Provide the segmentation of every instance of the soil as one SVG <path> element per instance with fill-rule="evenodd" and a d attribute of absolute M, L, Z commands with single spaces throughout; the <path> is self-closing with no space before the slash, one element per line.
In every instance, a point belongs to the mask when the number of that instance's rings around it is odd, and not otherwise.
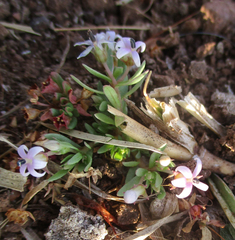
<path fill-rule="evenodd" d="M 232 95 L 235 90 L 235 48 L 234 44 L 235 36 L 234 20 L 235 16 L 235 2 L 227 0 L 222 1 L 196 0 L 152 0 L 132 1 L 123 6 L 117 6 L 115 1 L 95 0 L 80 1 L 70 0 L 0 0 L 0 21 L 5 22 L 31 26 L 40 36 L 4 27 L 0 24 L 0 124 L 1 133 L 8 134 L 9 140 L 16 144 L 22 140 L 34 142 L 38 133 L 45 130 L 41 126 L 38 130 L 35 121 L 26 121 L 22 109 L 31 106 L 27 90 L 34 84 L 41 85 L 53 71 L 60 73 L 63 78 L 68 80 L 74 88 L 79 87 L 71 80 L 70 73 L 91 87 L 95 88 L 98 80 L 92 77 L 83 67 L 83 63 L 99 71 L 104 71 L 91 54 L 79 60 L 75 59 L 84 48 L 74 47 L 74 43 L 88 39 L 87 30 L 81 31 L 59 31 L 60 28 L 78 27 L 90 27 L 105 25 L 107 30 L 115 25 L 145 27 L 145 30 L 114 30 L 121 35 L 147 42 L 146 52 L 141 55 L 141 60 L 147 60 L 146 68 L 154 71 L 147 90 L 170 85 L 177 85 L 182 87 L 182 96 L 192 92 L 206 108 L 211 115 L 227 129 L 227 134 L 221 138 L 201 124 L 192 116 L 179 108 L 181 119 L 190 125 L 190 129 L 198 143 L 214 154 L 227 160 L 235 162 L 235 128 L 234 124 L 235 114 L 228 106 L 228 101 L 217 101 L 211 96 L 217 91 Z M 34 230 L 42 240 L 52 220 L 58 216 L 60 206 L 49 201 L 42 201 L 45 192 L 38 194 L 28 206 L 27 211 L 33 212 L 36 222 L 29 221 L 27 227 Z M 98 186 L 104 190 L 116 187 L 116 183 L 121 184 L 119 168 L 114 164 L 102 160 L 96 165 L 101 165 L 106 174 Z M 2 214 L 0 219 L 5 219 L 4 214 L 8 208 L 17 207 L 27 191 L 38 183 L 30 179 L 30 183 L 24 193 L 18 195 L 12 190 L 2 189 L 0 207 Z M 3 230 L 1 239 L 24 239 L 19 227 L 9 223 Z M 12 153 L 5 156 L 0 167 L 10 169 L 9 162 L 16 156 Z M 143 96 L 140 89 L 131 98 L 139 107 Z M 116 207 L 117 211 L 125 212 L 123 216 L 118 212 L 119 220 L 128 215 L 122 206 Z M 5 153 L 10 147 L 6 144 L 1 142 L 0 154 Z M 201 239 L 196 230 L 190 236 L 194 239 Z M 84 130 L 85 117 L 77 129 Z M 180 239 L 191 239 L 188 234 L 183 233 Z M 234 181 L 230 176 L 228 180 L 231 189 Z M 137 212 L 132 223 L 137 224 Z M 179 239 L 172 236 L 168 239 Z M 37 130 L 37 134 L 31 135 Z"/>

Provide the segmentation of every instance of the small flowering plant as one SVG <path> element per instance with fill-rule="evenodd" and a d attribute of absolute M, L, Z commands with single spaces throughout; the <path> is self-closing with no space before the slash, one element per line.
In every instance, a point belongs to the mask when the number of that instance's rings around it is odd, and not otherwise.
<path fill-rule="evenodd" d="M 91 116 L 87 111 L 89 104 L 87 104 L 86 99 L 90 97 L 93 93 L 84 90 L 79 98 L 73 94 L 73 90 L 67 81 L 64 81 L 60 75 L 56 72 L 52 72 L 48 79 L 43 83 L 41 89 L 35 85 L 29 89 L 28 93 L 32 98 L 29 100 L 34 104 L 42 107 L 45 109 L 41 110 L 30 108 L 25 108 L 24 111 L 25 118 L 28 120 L 30 119 L 34 119 L 42 113 L 40 120 L 42 121 L 51 120 L 55 126 L 58 130 L 62 127 L 69 129 L 73 129 L 77 124 L 79 115 L 87 116 Z M 53 95 L 52 99 L 46 98 L 49 94 Z M 45 101 L 40 103 L 39 99 L 40 98 Z"/>
<path fill-rule="evenodd" d="M 17 150 L 19 155 L 21 159 L 18 161 L 18 165 L 20 168 L 20 172 L 23 176 L 27 176 L 30 174 L 35 177 L 40 177 L 44 176 L 46 172 L 40 173 L 38 173 L 35 169 L 37 170 L 42 169 L 46 167 L 48 161 L 48 157 L 47 156 L 44 152 L 44 149 L 41 147 L 33 147 L 30 149 L 28 149 L 26 145 L 21 145 Z M 28 172 L 25 171 L 28 170 Z"/>
<path fill-rule="evenodd" d="M 198 176 L 201 171 L 202 167 L 202 163 L 200 159 L 196 154 L 194 157 L 194 159 L 196 162 L 196 166 L 192 174 L 191 170 L 187 167 L 185 166 L 180 166 L 175 169 L 174 176 L 175 174 L 175 179 L 171 181 L 171 183 L 173 186 L 174 187 L 183 188 L 183 190 L 180 195 L 175 195 L 179 198 L 185 198 L 189 196 L 192 191 L 193 186 L 194 186 L 203 191 L 207 191 L 209 187 L 204 183 L 200 182 L 199 179 L 203 176 Z"/>
<path fill-rule="evenodd" d="M 127 114 L 126 104 L 124 100 L 126 98 L 138 89 L 143 82 L 148 72 L 149 71 L 143 72 L 145 65 L 145 61 L 141 64 L 138 51 L 141 49 L 142 53 L 145 49 L 145 43 L 140 41 L 136 42 L 130 38 L 123 38 L 115 33 L 114 31 L 110 31 L 99 33 L 95 35 L 90 31 L 88 33 L 90 39 L 86 41 L 76 43 L 75 46 L 87 45 L 88 47 L 77 57 L 80 58 L 86 56 L 91 52 L 95 55 L 96 59 L 101 62 L 107 75 L 100 73 L 84 64 L 83 65 L 91 74 L 108 82 L 108 85 L 98 84 L 98 90 L 93 90 L 83 84 L 80 80 L 73 76 L 72 77 L 77 83 L 97 94 L 93 98 L 96 104 L 98 100 L 101 105 L 109 104 Z M 129 70 L 134 66 L 138 67 L 136 73 L 128 79 Z M 128 86 L 133 86 L 131 90 L 128 90 Z M 104 115 L 108 115 L 106 111 Z"/>

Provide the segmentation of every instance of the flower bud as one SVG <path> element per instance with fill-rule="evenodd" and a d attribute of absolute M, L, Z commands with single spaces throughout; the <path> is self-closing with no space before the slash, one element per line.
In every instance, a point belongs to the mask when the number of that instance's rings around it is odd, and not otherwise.
<path fill-rule="evenodd" d="M 166 155 L 162 155 L 159 160 L 160 164 L 165 167 L 169 165 L 171 162 L 171 158 L 170 157 Z"/>
<path fill-rule="evenodd" d="M 62 142 L 54 140 L 49 140 L 45 142 L 44 141 L 43 146 L 51 151 L 56 154 L 59 155 L 65 154 L 69 152 L 76 152 L 77 148 L 75 147 L 71 144 L 67 142 Z"/>
<path fill-rule="evenodd" d="M 142 185 L 138 185 L 133 188 L 129 190 L 127 190 L 124 194 L 124 199 L 125 203 L 130 204 L 131 204 L 135 203 L 139 196 L 141 195 L 145 197 L 147 197 L 146 188 Z"/>

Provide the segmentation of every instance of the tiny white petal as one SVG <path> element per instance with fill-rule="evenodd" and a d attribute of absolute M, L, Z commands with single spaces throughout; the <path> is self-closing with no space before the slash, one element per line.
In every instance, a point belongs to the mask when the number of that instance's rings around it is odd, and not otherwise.
<path fill-rule="evenodd" d="M 39 173 L 34 170 L 32 166 L 28 166 L 28 170 L 31 175 L 35 177 L 41 177 L 45 175 L 46 173 L 47 172 L 41 173 Z"/>
<path fill-rule="evenodd" d="M 44 161 L 34 160 L 32 164 L 33 168 L 36 169 L 42 169 L 46 167 L 47 163 L 47 161 Z"/>
<path fill-rule="evenodd" d="M 77 58 L 78 59 L 82 57 L 84 57 L 88 55 L 91 51 L 93 48 L 93 46 L 90 46 L 86 48 Z"/>
<path fill-rule="evenodd" d="M 28 172 L 26 173 L 27 164 L 23 164 L 20 168 L 20 171 L 21 175 L 22 175 L 26 177 L 31 173 Z"/>
<path fill-rule="evenodd" d="M 117 58 L 119 59 L 126 55 L 130 53 L 130 50 L 127 48 L 122 48 L 118 50 L 116 54 Z"/>
<path fill-rule="evenodd" d="M 191 171 L 188 167 L 182 166 L 180 166 L 175 169 L 176 173 L 177 171 L 183 174 L 184 177 L 188 179 L 191 178 L 193 177 L 191 176 L 193 176 Z"/>
<path fill-rule="evenodd" d="M 87 41 L 75 43 L 74 46 L 88 45 L 92 45 L 93 44 L 91 40 L 85 40 Z"/>
<path fill-rule="evenodd" d="M 26 145 L 21 145 L 17 150 L 18 153 L 20 157 L 24 159 L 27 158 L 27 153 L 25 152 L 28 152 L 28 149 Z"/>
<path fill-rule="evenodd" d="M 29 149 L 27 156 L 27 158 L 32 159 L 39 153 L 42 152 L 44 152 L 44 149 L 41 147 L 31 147 L 33 148 Z"/>
<path fill-rule="evenodd" d="M 184 178 L 177 178 L 179 179 L 175 179 L 171 181 L 172 185 L 176 187 L 183 188 L 187 187 L 186 186 L 186 179 Z"/>
<path fill-rule="evenodd" d="M 141 48 L 141 52 L 144 52 L 146 48 L 146 44 L 145 43 L 141 41 L 137 41 L 136 44 L 136 48 L 137 50 L 140 46 Z"/>
<path fill-rule="evenodd" d="M 195 183 L 193 181 L 193 185 L 199 189 L 203 191 L 207 191 L 209 187 L 207 184 L 201 182 Z"/>
<path fill-rule="evenodd" d="M 189 196 L 192 190 L 192 185 L 193 187 L 192 183 L 187 183 L 187 185 L 179 195 L 175 195 L 179 198 L 185 198 Z"/>
<path fill-rule="evenodd" d="M 201 158 L 196 158 L 195 157 L 196 163 L 197 161 L 196 166 L 193 172 L 193 177 L 199 176 L 198 175 L 201 171 L 202 167 L 202 163 L 200 159 Z"/>
<path fill-rule="evenodd" d="M 134 61 L 136 66 L 138 67 L 142 64 L 140 64 L 140 59 L 139 55 L 136 51 L 132 51 L 132 57 Z"/>

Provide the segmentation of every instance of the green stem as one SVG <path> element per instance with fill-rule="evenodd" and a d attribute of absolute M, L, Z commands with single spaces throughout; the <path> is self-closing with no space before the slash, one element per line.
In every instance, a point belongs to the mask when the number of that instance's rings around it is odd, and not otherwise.
<path fill-rule="evenodd" d="M 115 87 L 117 83 L 117 82 L 109 68 L 106 62 L 104 62 L 103 65 L 109 77 L 111 78 L 112 82 L 112 87 Z"/>

